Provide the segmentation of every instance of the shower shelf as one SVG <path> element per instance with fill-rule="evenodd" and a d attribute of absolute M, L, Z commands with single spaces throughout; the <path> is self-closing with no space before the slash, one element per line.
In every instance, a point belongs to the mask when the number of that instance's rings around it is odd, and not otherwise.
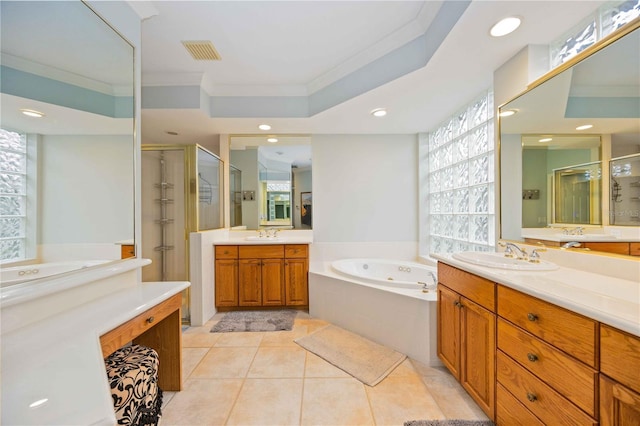
<path fill-rule="evenodd" d="M 174 248 L 174 246 L 168 246 L 164 245 L 166 246 L 158 246 L 154 248 L 154 251 L 166 251 L 173 250 Z"/>
<path fill-rule="evenodd" d="M 164 199 L 155 199 L 155 202 L 158 202 L 162 204 L 171 204 L 175 201 L 172 199 L 168 199 L 162 198 Z"/>
<path fill-rule="evenodd" d="M 154 185 L 157 188 L 163 188 L 170 189 L 174 188 L 174 184 L 170 183 L 162 182 L 163 183 L 158 183 Z"/>
<path fill-rule="evenodd" d="M 174 219 L 157 219 L 159 220 L 155 220 L 155 223 L 164 225 L 165 224 L 169 224 L 174 223 Z"/>

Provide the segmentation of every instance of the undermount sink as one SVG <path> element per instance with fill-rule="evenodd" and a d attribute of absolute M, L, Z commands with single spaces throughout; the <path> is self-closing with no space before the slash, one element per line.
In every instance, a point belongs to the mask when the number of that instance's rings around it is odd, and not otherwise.
<path fill-rule="evenodd" d="M 542 260 L 538 263 L 529 262 L 529 261 L 505 257 L 504 253 L 486 252 L 461 252 L 451 255 L 454 259 L 480 266 L 511 270 L 528 271 L 550 271 L 558 268 L 557 264 Z"/>
<path fill-rule="evenodd" d="M 253 241 L 273 242 L 276 242 L 283 241 L 282 238 L 278 237 L 251 236 L 247 236 L 244 240 Z"/>

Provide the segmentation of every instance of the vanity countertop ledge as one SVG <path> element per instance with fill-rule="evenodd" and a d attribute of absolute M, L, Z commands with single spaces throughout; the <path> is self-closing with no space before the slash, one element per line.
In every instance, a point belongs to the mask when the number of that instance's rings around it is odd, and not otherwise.
<path fill-rule="evenodd" d="M 283 230 L 278 232 L 277 239 L 271 239 L 266 237 L 248 240 L 247 237 L 257 237 L 258 233 L 254 230 L 252 231 L 236 231 L 228 232 L 227 237 L 215 241 L 215 245 L 259 245 L 282 244 L 311 244 L 313 241 L 313 230 Z"/>
<path fill-rule="evenodd" d="M 640 337 L 640 281 L 635 274 L 632 280 L 564 266 L 552 260 L 559 268 L 552 271 L 540 271 L 530 272 L 498 269 L 474 265 L 454 259 L 451 254 L 440 254 L 432 253 L 430 256 L 445 263 L 511 288 L 573 311 L 632 334 Z M 640 262 L 633 260 L 637 265 L 637 270 L 640 271 Z"/>
<path fill-rule="evenodd" d="M 48 424 L 115 424 L 115 417 L 100 344 L 101 335 L 187 288 L 190 282 L 148 282 L 111 294 L 94 301 L 38 322 L 2 335 L 2 424 L 40 425 Z M 29 406 L 38 401 L 43 403 L 33 408 Z"/>

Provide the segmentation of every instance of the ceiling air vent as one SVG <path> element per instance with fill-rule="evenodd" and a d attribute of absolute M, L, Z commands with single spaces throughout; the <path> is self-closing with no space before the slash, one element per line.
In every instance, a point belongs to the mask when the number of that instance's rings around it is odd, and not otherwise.
<path fill-rule="evenodd" d="M 182 43 L 192 56 L 196 60 L 208 60 L 212 61 L 217 60 L 222 60 L 219 54 L 211 41 L 182 41 Z"/>

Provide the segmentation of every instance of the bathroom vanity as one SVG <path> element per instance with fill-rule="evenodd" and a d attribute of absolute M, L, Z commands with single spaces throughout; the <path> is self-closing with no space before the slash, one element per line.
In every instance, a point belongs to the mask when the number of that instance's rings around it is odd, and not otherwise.
<path fill-rule="evenodd" d="M 65 277 L 53 278 L 48 281 L 19 284 L 3 289 L 1 301 L 2 315 L 2 424 L 40 425 L 47 424 L 115 424 L 115 414 L 105 367 L 104 358 L 115 350 L 131 341 L 156 349 L 160 357 L 159 386 L 164 390 L 180 390 L 182 385 L 181 370 L 181 323 L 180 318 L 181 292 L 189 286 L 189 282 L 159 282 L 139 283 L 136 278 L 139 268 L 148 264 L 149 260 L 129 259 L 112 265 L 86 269 Z"/>
<path fill-rule="evenodd" d="M 640 291 L 637 281 L 611 277 L 561 266 L 551 271 L 523 271 L 499 269 L 469 264 L 448 255 L 432 255 L 438 259 L 439 298 L 438 305 L 438 356 L 487 415 L 499 425 L 523 424 L 532 425 L 623 425 L 640 424 Z"/>
<path fill-rule="evenodd" d="M 289 306 L 304 307 L 308 306 L 308 244 L 293 244 L 271 243 L 257 244 L 253 243 L 244 245 L 216 245 L 215 250 L 215 295 L 217 308 L 236 308 L 278 306 Z"/>

